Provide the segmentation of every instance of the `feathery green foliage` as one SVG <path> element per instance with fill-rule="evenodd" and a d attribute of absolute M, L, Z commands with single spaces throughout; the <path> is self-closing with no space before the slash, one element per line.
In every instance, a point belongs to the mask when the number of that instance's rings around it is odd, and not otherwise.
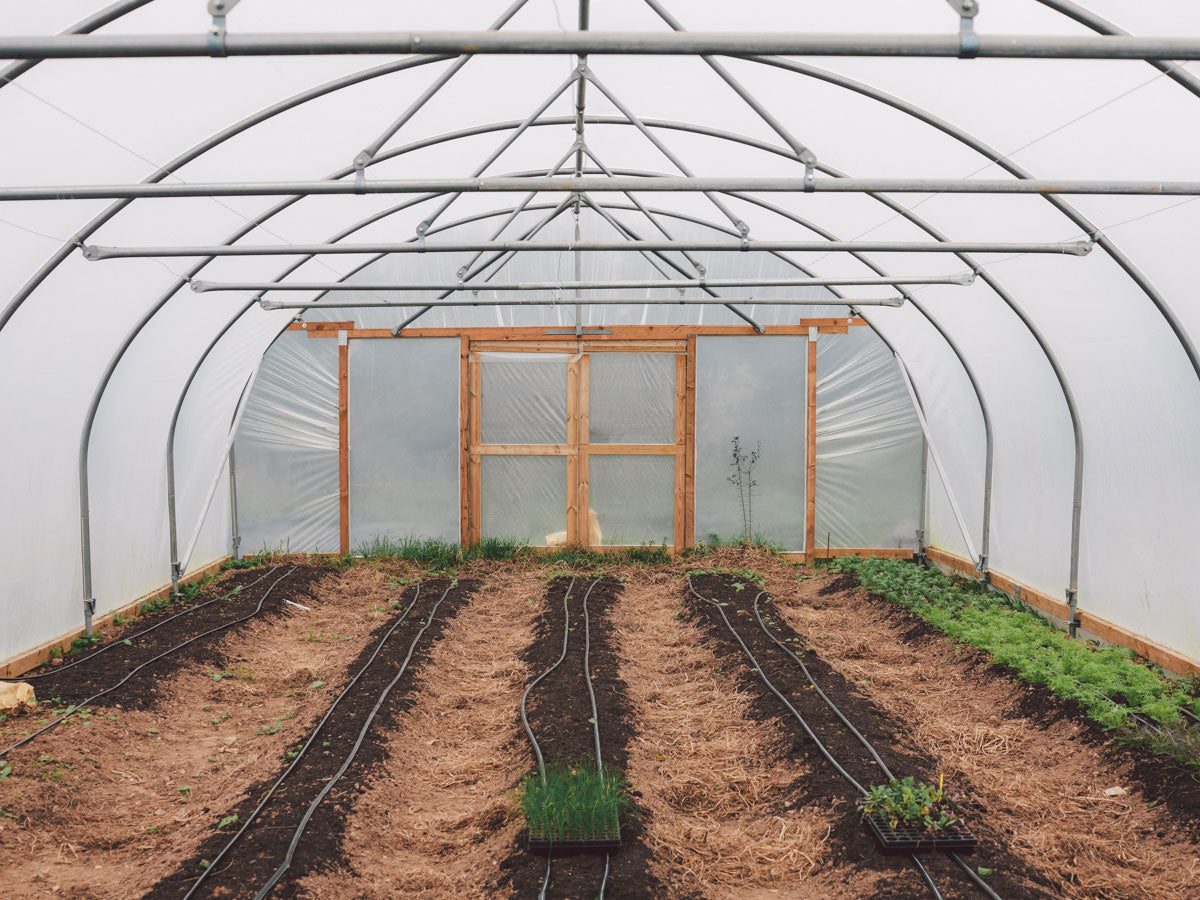
<path fill-rule="evenodd" d="M 599 771 L 591 762 L 575 764 L 556 763 L 547 767 L 545 783 L 536 772 L 526 776 L 521 788 L 521 804 L 531 837 L 536 840 L 582 840 L 618 837 L 621 815 L 632 806 L 627 782 L 619 771 L 608 766 Z"/>
<path fill-rule="evenodd" d="M 1187 707 L 1200 714 L 1200 700 L 1190 697 L 1184 685 L 1134 661 L 1133 651 L 1118 647 L 1099 648 L 1071 638 L 1006 595 L 992 591 L 982 591 L 933 571 L 900 560 L 844 558 L 832 564 L 837 570 L 856 576 L 865 588 L 907 608 L 933 626 L 960 641 L 988 652 L 996 661 L 1012 668 L 1027 682 L 1046 686 L 1058 696 L 1078 702 L 1091 719 L 1108 728 L 1128 725 L 1131 710 L 1166 726 L 1180 722 L 1180 708 Z"/>

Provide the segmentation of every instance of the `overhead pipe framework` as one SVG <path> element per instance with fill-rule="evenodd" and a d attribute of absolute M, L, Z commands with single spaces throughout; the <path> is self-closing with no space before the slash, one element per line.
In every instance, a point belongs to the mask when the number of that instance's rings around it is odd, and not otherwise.
<path fill-rule="evenodd" d="M 546 252 L 569 251 L 604 252 L 675 251 L 706 252 L 800 252 L 975 253 L 1087 255 L 1094 245 L 1086 241 L 1048 242 L 824 241 L 745 240 L 741 242 L 681 240 L 544 240 L 525 240 L 446 242 L 333 243 L 146 246 L 117 247 L 87 244 L 80 249 L 84 258 L 93 261 L 140 258 L 306 255 L 405 254 L 484 252 Z"/>
<path fill-rule="evenodd" d="M 977 34 L 969 47 L 960 34 L 907 34 L 583 31 L 480 31 L 446 30 L 413 32 L 225 33 L 217 44 L 206 34 L 85 35 L 5 36 L 0 39 L 0 58 L 21 60 L 105 58 L 435 54 L 450 55 L 661 55 L 746 57 L 755 55 L 814 56 L 1133 60 L 1200 60 L 1200 40 L 1165 36 L 1102 35 L 1096 36 Z"/>
<path fill-rule="evenodd" d="M 903 297 L 875 298 L 776 298 L 730 297 L 653 298 L 627 296 L 623 297 L 589 298 L 524 298 L 499 300 L 493 299 L 453 299 L 447 300 L 423 298 L 400 302 L 352 300 L 328 302 L 259 300 L 258 305 L 265 310 L 284 310 L 393 308 L 400 309 L 423 305 L 430 309 L 476 307 L 576 306 L 699 306 L 712 305 L 725 306 L 730 303 L 788 307 L 803 306 L 902 307 L 905 301 Z M 345 290 L 355 289 L 353 284 L 347 284 Z"/>
<path fill-rule="evenodd" d="M 1114 257 L 1126 272 L 1150 298 L 1156 305 L 1171 325 L 1198 374 L 1200 374 L 1200 367 L 1190 340 L 1160 296 L 1156 293 L 1133 263 L 1126 258 L 1102 235 L 1096 234 L 1098 241 L 1107 252 Z M 66 244 L 56 257 L 46 264 L 42 268 L 18 295 L 0 317 L 0 327 L 7 323 L 18 307 L 41 282 L 64 258 L 90 234 L 86 228 L 78 233 L 73 241 Z M 982 152 L 980 147 L 984 146 L 971 136 L 948 124 L 944 127 L 931 121 L 933 117 L 921 110 L 866 86 L 859 93 L 864 93 L 938 127 L 946 133 Z M 413 65 L 436 61 L 436 59 L 427 59 L 419 61 L 403 60 L 398 63 L 368 71 L 373 74 L 358 73 L 304 93 L 311 95 L 307 99 L 338 89 L 338 86 L 344 86 L 366 80 L 376 74 L 386 74 L 385 70 L 393 71 Z M 1120 33 L 1102 20 L 1083 11 L 1073 4 L 1048 0 L 1041 0 L 1045 5 L 1063 12 L 1095 30 L 1107 33 Z M 120 17 L 124 12 L 145 5 L 145 1 L 140 3 L 115 4 L 107 10 L 74 27 L 80 31 L 86 31 Z M 303 95 L 298 95 L 289 100 L 272 106 L 231 128 L 243 130 L 282 111 L 304 102 Z M 1166 72 L 1174 79 L 1194 94 L 1200 95 L 1196 88 L 1194 80 L 1172 63 L 1155 61 L 1150 63 Z M 195 158 L 238 132 L 227 129 L 187 153 L 185 157 Z M 12 80 L 36 63 L 36 59 L 30 62 L 17 63 L 8 67 L 0 74 Z M 93 231 L 117 213 L 125 206 L 124 202 L 113 205 L 92 221 Z M 1076 430 L 1077 464 L 1081 453 L 1081 444 L 1077 418 L 1072 402 L 1068 398 L 1068 405 L 1071 409 Z M 1064 202 L 1059 208 L 1075 221 L 1085 221 L 1081 215 L 1067 207 Z M 755 60 L 773 65 L 786 64 L 790 67 L 796 64 L 781 60 Z M 169 166 L 152 177 L 166 177 L 170 172 Z M 1001 158 L 992 159 L 1003 166 L 1007 163 Z M 1057 366 L 1052 364 L 1062 384 L 1061 374 Z M 90 432 L 90 421 L 95 412 L 94 407 L 89 417 L 88 430 Z M 103 380 L 105 384 L 111 375 L 110 370 Z M 114 359 L 114 367 L 124 349 Z M 179 166 L 188 160 L 181 157 L 182 162 L 177 160 Z M 1025 315 L 1018 313 L 1022 320 L 1027 323 Z M 816 77 L 829 76 L 831 73 L 822 73 Z M 102 385 L 97 392 L 97 396 L 103 393 Z M 1047 196 L 1047 200 L 1057 200 L 1052 196 Z M 1073 544 L 1077 549 L 1077 540 L 1073 538 Z M 814 70 L 806 74 L 812 74 L 821 70 Z M 837 79 L 837 75 L 825 79 Z M 0 81 L 1 88 L 6 82 Z M 300 198 L 292 198 L 291 203 Z"/>

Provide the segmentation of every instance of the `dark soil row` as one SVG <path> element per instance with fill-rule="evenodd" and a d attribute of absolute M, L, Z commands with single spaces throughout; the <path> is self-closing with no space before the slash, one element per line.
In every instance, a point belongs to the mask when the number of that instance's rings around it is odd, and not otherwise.
<path fill-rule="evenodd" d="M 156 613 L 144 615 L 108 636 L 106 650 L 61 670 L 46 665 L 33 674 L 43 675 L 32 682 L 40 702 L 56 699 L 74 704 L 116 684 L 131 670 L 188 639 L 251 614 L 265 595 L 270 592 L 256 619 L 269 619 L 287 611 L 286 600 L 308 604 L 320 602 L 313 585 L 329 572 L 322 567 L 286 565 L 271 573 L 270 567 L 238 571 L 206 587 L 188 614 L 177 615 L 188 608 L 174 604 Z M 126 709 L 149 709 L 161 698 L 162 686 L 171 675 L 187 666 L 204 665 L 224 666 L 225 662 L 216 647 L 233 629 L 225 629 L 195 642 L 153 664 L 117 690 L 96 701 L 97 706 L 120 706 Z M 147 634 L 124 643 L 123 635 L 142 631 L 175 615 L 179 616 Z M 195 607 L 220 597 L 225 597 L 202 608 Z"/>
<path fill-rule="evenodd" d="M 1101 751 L 1108 760 L 1125 771 L 1130 782 L 1149 799 L 1161 804 L 1181 830 L 1200 842 L 1200 781 L 1192 772 L 1141 746 L 1114 739 L 1112 734 L 1090 718 L 1078 702 L 1060 697 L 1044 686 L 1028 684 L 1010 667 L 992 662 L 990 657 L 982 651 L 960 644 L 959 654 L 971 660 L 980 678 L 1001 678 L 1014 684 L 1021 695 L 1016 711 L 1036 724 L 1047 725 L 1067 721 L 1078 727 L 1081 739 Z M 871 601 L 880 606 L 880 615 L 902 625 L 904 639 L 914 646 L 948 640 L 946 636 L 916 616 L 875 594 L 866 592 Z M 858 588 L 852 578 L 850 588 Z"/>
<path fill-rule="evenodd" d="M 320 790 L 345 762 L 364 724 L 385 688 L 397 675 L 413 643 L 440 597 L 449 589 L 430 625 L 422 636 L 406 671 L 384 702 L 351 765 L 313 815 L 296 850 L 292 864 L 272 896 L 293 897 L 295 882 L 308 873 L 332 868 L 342 862 L 345 824 L 353 801 L 388 757 L 383 734 L 412 703 L 420 668 L 447 625 L 477 586 L 474 582 L 438 581 L 422 583 L 417 603 L 384 644 L 382 651 L 338 706 L 334 714 L 257 819 L 203 883 L 197 897 L 252 897 L 283 861 L 297 826 Z M 159 882 L 146 896 L 152 900 L 182 897 L 241 825 L 215 833 L 171 875 Z M 359 671 L 414 598 L 415 585 L 397 597 L 397 613 L 375 631 L 357 658 L 347 668 L 344 681 Z M 292 761 L 285 757 L 272 776 L 247 790 L 245 801 L 220 815 L 236 815 L 243 824 Z M 305 740 L 299 740 L 293 750 L 299 750 Z"/>
<path fill-rule="evenodd" d="M 793 751 L 811 760 L 829 776 L 795 783 L 794 803 L 829 806 L 836 863 L 846 867 L 848 884 L 858 871 L 895 873 L 879 882 L 877 898 L 925 900 L 930 893 L 908 858 L 884 855 L 866 829 L 856 808 L 858 793 L 827 762 L 778 698 L 767 689 L 725 624 L 717 607 L 696 599 L 685 586 L 683 595 L 688 616 L 704 628 L 731 674 L 755 700 L 752 710 L 758 720 L 778 724 L 794 740 Z M 775 687 L 788 699 L 837 761 L 866 789 L 885 780 L 876 762 L 812 689 L 799 666 L 762 631 L 754 615 L 753 602 L 760 589 L 750 580 L 730 575 L 693 575 L 693 587 L 704 597 L 723 604 L 723 611 Z M 795 647 L 816 682 L 874 747 L 897 777 L 913 776 L 928 782 L 938 782 L 937 765 L 916 746 L 903 722 L 875 704 L 811 650 L 804 650 L 804 639 L 775 614 L 765 595 L 759 605 L 765 623 L 781 641 Z M 1026 895 L 1013 875 L 1021 872 L 1053 893 L 1050 879 L 996 843 L 982 837 L 978 851 L 968 862 L 997 869 L 988 884 L 1009 900 Z M 975 893 L 962 872 L 940 853 L 921 856 L 942 891 L 954 888 L 964 897 Z M 986 811 L 969 805 L 970 785 L 951 786 L 968 798 L 968 820 L 986 815 Z"/>
<path fill-rule="evenodd" d="M 564 628 L 568 628 L 568 652 L 562 664 L 536 687 L 529 697 L 527 719 L 547 761 L 594 762 L 592 712 L 583 673 L 584 655 L 583 599 L 594 578 L 580 577 L 554 579 L 548 586 L 534 642 L 523 655 L 531 681 L 551 666 L 562 654 Z M 592 589 L 587 601 L 590 623 L 590 668 L 596 699 L 601 748 L 604 763 L 625 770 L 633 734 L 633 712 L 624 683 L 618 676 L 617 644 L 610 618 L 611 606 L 621 591 L 620 583 L 606 575 Z M 653 855 L 643 841 L 643 828 L 636 816 L 628 816 L 621 826 L 622 847 L 611 852 L 606 899 L 663 897 L 666 891 L 649 870 Z M 604 852 L 554 853 L 548 897 L 594 900 L 601 884 L 605 860 Z M 522 834 L 501 866 L 501 880 L 515 898 L 537 897 L 544 874 L 546 858 L 528 852 Z M 531 772 L 537 766 L 532 746 L 529 750 Z"/>

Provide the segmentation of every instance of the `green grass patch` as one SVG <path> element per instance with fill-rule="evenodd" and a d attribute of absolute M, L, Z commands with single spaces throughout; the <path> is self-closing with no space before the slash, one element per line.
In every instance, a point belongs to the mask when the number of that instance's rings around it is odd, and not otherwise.
<path fill-rule="evenodd" d="M 573 840 L 610 839 L 618 837 L 621 817 L 632 805 L 628 785 L 622 773 L 608 766 L 599 771 L 592 763 L 566 764 L 558 763 L 547 767 L 545 783 L 537 773 L 527 775 L 521 787 L 521 804 L 531 838 L 535 840 Z"/>
<path fill-rule="evenodd" d="M 833 563 L 834 569 L 856 576 L 865 588 L 907 608 L 934 627 L 960 641 L 988 652 L 996 662 L 1012 667 L 1021 678 L 1033 684 L 1043 685 L 1057 695 L 1077 702 L 1094 721 L 1109 729 L 1129 725 L 1132 711 L 1167 727 L 1181 723 L 1180 708 L 1189 708 L 1200 715 L 1200 700 L 1190 695 L 1186 685 L 1135 661 L 1133 651 L 1119 647 L 1098 647 L 1072 639 L 1004 593 L 986 591 L 902 560 L 842 558 Z"/>
<path fill-rule="evenodd" d="M 486 537 L 476 544 L 465 548 L 456 542 L 433 538 L 403 537 L 397 540 L 384 535 L 360 543 L 355 552 L 367 559 L 400 559 L 412 561 L 439 570 L 451 569 L 466 561 L 473 559 L 504 560 L 513 558 L 525 550 L 526 546 L 523 542 L 508 538 L 498 537 Z"/>

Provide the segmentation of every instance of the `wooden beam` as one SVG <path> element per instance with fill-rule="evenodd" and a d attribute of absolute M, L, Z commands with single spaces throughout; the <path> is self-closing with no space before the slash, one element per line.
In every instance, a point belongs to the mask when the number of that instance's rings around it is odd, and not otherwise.
<path fill-rule="evenodd" d="M 1148 638 L 1082 610 L 1077 610 L 1080 628 L 1109 642 L 1124 647 L 1176 674 L 1183 675 L 1200 675 L 1200 662 Z M 1070 614 L 1066 603 L 1021 584 L 1010 577 L 992 570 L 989 574 L 992 587 L 1017 598 L 1026 604 L 1065 622 Z M 926 554 L 929 559 L 946 567 L 970 575 L 977 575 L 974 565 L 966 559 L 936 548 L 927 548 Z"/>
<path fill-rule="evenodd" d="M 686 353 L 676 355 L 675 380 L 674 425 L 675 448 L 678 452 L 674 464 L 673 553 L 680 556 L 686 546 L 686 490 L 685 479 L 686 439 L 687 357 Z"/>
<path fill-rule="evenodd" d="M 339 528 L 340 552 L 343 556 L 350 552 L 349 463 L 348 396 L 349 344 L 347 340 L 340 342 L 338 349 L 338 394 L 339 398 L 338 415 L 339 441 Z"/>
<path fill-rule="evenodd" d="M 328 321 L 294 322 L 287 326 L 286 331 L 303 331 L 308 333 L 310 337 L 335 337 L 339 330 L 353 330 L 356 322 L 350 321 Z"/>
<path fill-rule="evenodd" d="M 578 454 L 580 448 L 567 444 L 474 444 L 469 447 L 472 454 L 483 455 L 512 456 L 574 456 Z"/>
<path fill-rule="evenodd" d="M 473 451 L 470 455 L 470 468 L 468 481 L 470 497 L 469 524 L 469 545 L 477 544 L 481 537 L 481 456 Z M 469 441 L 472 446 L 479 445 L 481 431 L 481 363 L 472 352 L 469 358 Z"/>
<path fill-rule="evenodd" d="M 686 343 L 685 417 L 684 422 L 685 443 L 684 456 L 684 493 L 685 497 L 684 540 L 686 548 L 695 545 L 694 521 L 695 493 L 695 415 L 696 393 L 696 353 L 697 343 L 696 336 L 688 336 Z"/>
<path fill-rule="evenodd" d="M 459 470 L 460 490 L 460 542 L 462 546 L 469 546 L 471 542 L 470 529 L 470 458 L 469 450 L 470 442 L 469 426 L 470 418 L 470 340 L 463 336 L 460 340 L 459 387 L 459 430 L 460 452 Z"/>
<path fill-rule="evenodd" d="M 568 360 L 566 391 L 566 411 L 567 449 L 569 453 L 567 460 L 567 503 L 566 532 L 568 544 L 582 544 L 586 539 L 588 528 L 588 518 L 585 510 L 582 517 L 583 525 L 581 538 L 580 511 L 578 496 L 578 456 L 580 416 L 580 372 L 583 356 L 579 354 Z"/>
<path fill-rule="evenodd" d="M 805 456 L 805 551 L 809 559 L 814 558 L 815 544 L 815 498 L 816 476 L 816 400 L 817 378 L 817 342 L 811 335 L 807 345 Z"/>
<path fill-rule="evenodd" d="M 599 352 L 650 352 L 679 353 L 685 350 L 686 340 L 616 340 L 605 343 L 583 341 L 567 343 L 560 340 L 473 340 L 472 347 L 475 352 L 520 352 L 565 354 L 574 351 L 586 353 Z"/>
<path fill-rule="evenodd" d="M 505 342 L 536 341 L 576 342 L 581 339 L 573 334 L 547 334 L 547 327 L 510 327 L 489 326 L 483 327 L 433 328 L 411 328 L 395 336 L 388 328 L 349 328 L 349 335 L 352 339 L 419 338 L 447 338 L 468 337 L 475 341 Z M 760 334 L 748 325 L 713 326 L 709 325 L 647 325 L 643 326 L 606 326 L 607 334 L 584 334 L 583 339 L 590 345 L 635 340 L 685 340 L 691 336 L 756 336 Z M 801 319 L 796 324 L 765 326 L 763 336 L 807 336 L 811 327 L 817 328 L 819 333 L 845 333 L 849 327 L 866 326 L 866 321 L 859 317 L 823 317 Z M 307 323 L 312 337 L 333 337 L 340 328 L 314 328 L 315 323 Z M 320 323 L 326 325 L 349 323 Z"/>
<path fill-rule="evenodd" d="M 576 437 L 580 450 L 574 479 L 568 482 L 568 492 L 574 495 L 578 511 L 578 520 L 577 543 L 584 547 L 591 547 L 590 532 L 590 458 L 588 448 L 590 440 L 590 355 L 581 352 L 578 359 L 579 371 L 577 403 L 577 426 Z"/>
<path fill-rule="evenodd" d="M 71 646 L 72 641 L 83 634 L 85 630 L 81 627 L 13 656 L 0 663 L 0 678 L 15 678 L 49 661 L 52 650 L 60 650 L 65 653 Z M 100 631 L 108 627 L 116 616 L 133 617 L 144 603 L 169 597 L 173 587 L 168 584 L 146 594 L 127 604 L 93 621 L 94 631 Z M 232 557 L 224 556 L 219 559 L 185 575 L 180 579 L 180 583 L 192 583 L 218 571 Z"/>

